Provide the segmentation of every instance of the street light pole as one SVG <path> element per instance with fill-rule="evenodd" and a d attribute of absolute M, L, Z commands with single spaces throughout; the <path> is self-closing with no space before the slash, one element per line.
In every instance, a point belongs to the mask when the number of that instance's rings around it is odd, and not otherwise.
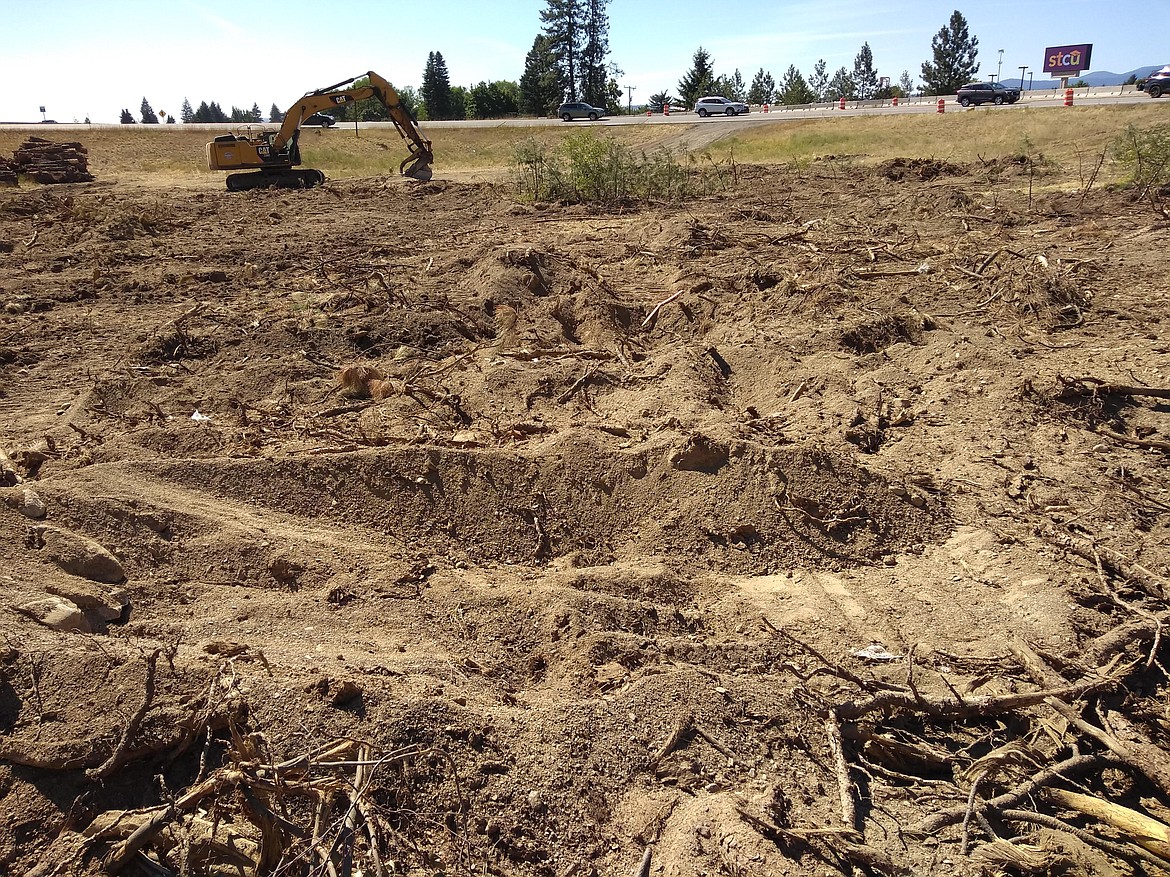
<path fill-rule="evenodd" d="M 999 56 L 997 69 L 997 73 L 996 82 L 1000 81 L 1000 76 L 1002 68 L 1002 62 L 1004 51 L 1002 48 L 998 50 Z"/>
<path fill-rule="evenodd" d="M 637 88 L 634 86 L 626 86 L 628 94 L 628 115 L 632 115 L 632 91 Z"/>
<path fill-rule="evenodd" d="M 1024 79 L 1024 73 L 1029 69 L 1028 65 L 1021 65 L 1019 69 L 1021 70 L 1020 85 L 1020 90 L 1023 91 Z"/>

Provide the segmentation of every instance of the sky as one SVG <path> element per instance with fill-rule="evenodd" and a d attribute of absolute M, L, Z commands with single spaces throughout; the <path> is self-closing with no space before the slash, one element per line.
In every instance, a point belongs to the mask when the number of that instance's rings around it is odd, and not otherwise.
<path fill-rule="evenodd" d="M 50 4 L 0 0 L 0 122 L 40 121 L 43 116 L 60 121 L 117 122 L 124 107 L 137 118 L 144 96 L 154 110 L 179 115 L 182 102 L 217 101 L 226 112 L 233 106 L 288 109 L 302 94 L 375 70 L 398 87 L 419 87 L 429 51 L 442 52 L 453 85 L 472 85 L 482 80 L 518 80 L 539 27 L 543 0 L 427 0 L 351 0 L 339 5 L 297 0 L 256 3 L 179 0 L 55 0 Z M 624 72 L 616 78 L 635 105 L 663 90 L 674 94 L 700 45 L 710 54 L 716 73 L 730 75 L 738 68 L 748 83 L 761 67 L 779 82 L 790 64 L 808 76 L 818 58 L 826 60 L 829 72 L 851 65 L 863 43 L 869 43 L 878 73 L 896 82 L 905 69 L 920 83 L 920 63 L 931 58 L 931 39 L 947 23 L 957 3 L 979 45 L 980 78 L 1019 79 L 1021 65 L 1028 65 L 1038 83 L 1048 79 L 1041 71 L 1046 46 L 1093 43 L 1092 70 L 1117 72 L 1170 63 L 1165 17 L 1151 16 L 1150 0 L 1064 0 L 1060 3 L 995 0 L 739 0 L 734 4 L 613 0 L 609 7 L 611 59 Z"/>

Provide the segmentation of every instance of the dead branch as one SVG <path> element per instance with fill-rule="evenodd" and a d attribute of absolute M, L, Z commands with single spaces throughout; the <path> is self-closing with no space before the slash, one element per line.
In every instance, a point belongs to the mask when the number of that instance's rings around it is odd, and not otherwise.
<path fill-rule="evenodd" d="M 1086 663 L 1099 665 L 1123 653 L 1129 645 L 1152 641 L 1163 625 L 1170 624 L 1170 609 L 1156 614 L 1153 619 L 1140 618 L 1122 624 L 1091 641 L 1082 648 L 1080 656 Z"/>
<path fill-rule="evenodd" d="M 120 768 L 129 758 L 128 754 L 132 740 L 139 730 L 142 722 L 154 699 L 157 661 L 161 653 L 161 649 L 156 649 L 147 657 L 142 702 L 128 723 L 117 745 L 106 761 L 97 768 L 87 771 L 87 777 L 92 780 L 105 780 Z"/>
<path fill-rule="evenodd" d="M 842 822 L 847 829 L 857 829 L 856 804 L 853 793 L 853 784 L 849 774 L 849 766 L 844 754 L 841 730 L 836 712 L 830 708 L 824 724 L 825 730 L 837 780 Z"/>
<path fill-rule="evenodd" d="M 640 326 L 644 328 L 656 318 L 662 307 L 678 299 L 684 294 L 685 290 L 680 290 L 659 302 L 650 312 Z"/>
<path fill-rule="evenodd" d="M 1110 395 L 1141 396 L 1165 399 L 1170 399 L 1170 389 L 1165 388 L 1143 387 L 1108 383 L 1101 379 L 1090 376 L 1074 378 L 1066 378 L 1058 375 L 1058 379 L 1065 385 L 1061 395 Z"/>
<path fill-rule="evenodd" d="M 1089 832 L 1071 825 L 1053 817 L 1031 811 L 1013 810 L 1003 810 L 999 815 L 1005 820 L 1031 823 L 1071 834 L 1087 844 L 1126 861 L 1139 859 L 1160 869 L 1170 868 L 1170 862 L 1159 857 L 1140 847 L 1117 844 L 1099 837 Z"/>
<path fill-rule="evenodd" d="M 1048 696 L 1078 698 L 1087 692 L 1115 686 L 1118 677 L 1110 676 L 1085 680 L 1053 689 L 993 696 L 989 695 L 971 696 L 965 698 L 927 698 L 901 692 L 883 692 L 859 703 L 850 701 L 835 707 L 838 718 L 845 721 L 856 721 L 873 712 L 888 712 L 899 710 L 923 714 L 940 719 L 960 719 L 983 718 L 1043 703 Z"/>
<path fill-rule="evenodd" d="M 1144 739 L 1139 730 L 1127 722 L 1127 731 L 1138 740 L 1131 742 L 1124 741 L 1088 722 L 1074 709 L 1059 698 L 1046 698 L 1046 704 L 1080 730 L 1097 741 L 1130 767 L 1145 776 L 1166 795 L 1170 797 L 1170 766 L 1167 762 L 1165 750 Z M 1118 716 L 1119 721 L 1125 721 L 1122 717 Z"/>
<path fill-rule="evenodd" d="M 1170 452 L 1170 442 L 1132 437 L 1098 426 L 1093 431 L 1100 435 L 1122 443 L 1144 448 Z"/>
<path fill-rule="evenodd" d="M 1139 812 L 1094 796 L 1054 788 L 1046 790 L 1045 797 L 1069 809 L 1094 817 L 1116 828 L 1141 847 L 1170 862 L 1170 827 Z"/>
<path fill-rule="evenodd" d="M 1077 754 L 1034 774 L 1027 780 L 1005 793 L 976 805 L 976 811 L 994 811 L 1014 806 L 1039 790 L 1072 773 L 1100 767 L 1105 763 L 1117 764 L 1117 757 L 1109 755 L 1081 755 Z M 915 832 L 928 835 L 932 834 L 945 827 L 960 823 L 966 816 L 969 807 L 965 804 L 939 812 L 920 823 Z"/>
<path fill-rule="evenodd" d="M 636 877 L 649 877 L 652 860 L 652 847 L 647 846 L 644 853 L 640 864 L 636 872 Z"/>

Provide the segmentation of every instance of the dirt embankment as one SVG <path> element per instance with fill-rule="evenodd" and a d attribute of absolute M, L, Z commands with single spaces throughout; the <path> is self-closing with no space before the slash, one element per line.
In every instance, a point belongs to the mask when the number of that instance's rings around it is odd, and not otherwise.
<path fill-rule="evenodd" d="M 567 205 L 516 205 L 502 186 L 364 179 L 306 192 L 178 193 L 100 184 L 0 191 L 0 443 L 5 505 L 0 506 L 0 661 L 0 861 L 9 873 L 321 873 L 356 860 L 362 873 L 633 874 L 648 848 L 650 874 L 1117 872 L 1156 867 L 1158 853 L 1085 811 L 1074 792 L 1166 821 L 1165 733 L 1166 486 L 1167 386 L 1167 251 L 1151 245 L 1161 219 L 1120 192 L 1028 196 L 1027 168 L 1008 162 L 961 167 L 914 159 L 866 169 L 825 161 L 804 172 L 741 166 L 733 191 L 677 207 L 635 205 L 606 215 Z"/>

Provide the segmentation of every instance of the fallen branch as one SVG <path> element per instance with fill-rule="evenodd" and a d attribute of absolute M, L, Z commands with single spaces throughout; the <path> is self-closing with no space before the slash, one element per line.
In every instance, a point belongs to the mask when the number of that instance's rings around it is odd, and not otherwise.
<path fill-rule="evenodd" d="M 1170 827 L 1139 812 L 1094 796 L 1058 789 L 1048 789 L 1045 796 L 1060 805 L 1100 820 L 1116 828 L 1134 842 L 1170 863 Z"/>
<path fill-rule="evenodd" d="M 155 649 L 147 658 L 142 701 L 139 707 L 128 723 L 116 747 L 104 763 L 94 769 L 87 771 L 87 777 L 92 780 L 105 780 L 115 773 L 130 757 L 129 752 L 131 742 L 140 729 L 142 722 L 154 699 L 156 670 L 157 661 L 161 653 L 161 649 Z"/>
<path fill-rule="evenodd" d="M 1158 440 L 1143 439 L 1124 435 L 1102 427 L 1098 427 L 1093 431 L 1100 435 L 1122 443 L 1144 448 L 1170 452 L 1170 442 Z"/>
<path fill-rule="evenodd" d="M 1081 395 L 1115 395 L 1142 396 L 1166 399 L 1170 399 L 1170 389 L 1164 388 L 1133 386 L 1107 383 L 1100 379 L 1089 376 L 1077 378 L 1066 378 L 1058 376 L 1058 379 L 1065 385 L 1065 391 Z"/>
<path fill-rule="evenodd" d="M 856 803 L 853 794 L 853 784 L 849 774 L 849 765 L 845 758 L 840 725 L 835 710 L 829 709 L 824 726 L 836 775 L 842 822 L 847 829 L 857 829 Z"/>
<path fill-rule="evenodd" d="M 1005 810 L 999 814 L 1004 820 L 1026 822 L 1069 833 L 1087 844 L 1124 860 L 1131 861 L 1136 858 L 1160 869 L 1170 868 L 1170 861 L 1165 860 L 1139 847 L 1117 844 L 1099 837 L 1089 832 L 1066 823 L 1053 817 L 1031 811 Z"/>
<path fill-rule="evenodd" d="M 662 307 L 678 299 L 684 294 L 685 290 L 680 290 L 661 301 L 654 307 L 643 321 L 640 327 L 644 328 L 656 318 Z"/>

